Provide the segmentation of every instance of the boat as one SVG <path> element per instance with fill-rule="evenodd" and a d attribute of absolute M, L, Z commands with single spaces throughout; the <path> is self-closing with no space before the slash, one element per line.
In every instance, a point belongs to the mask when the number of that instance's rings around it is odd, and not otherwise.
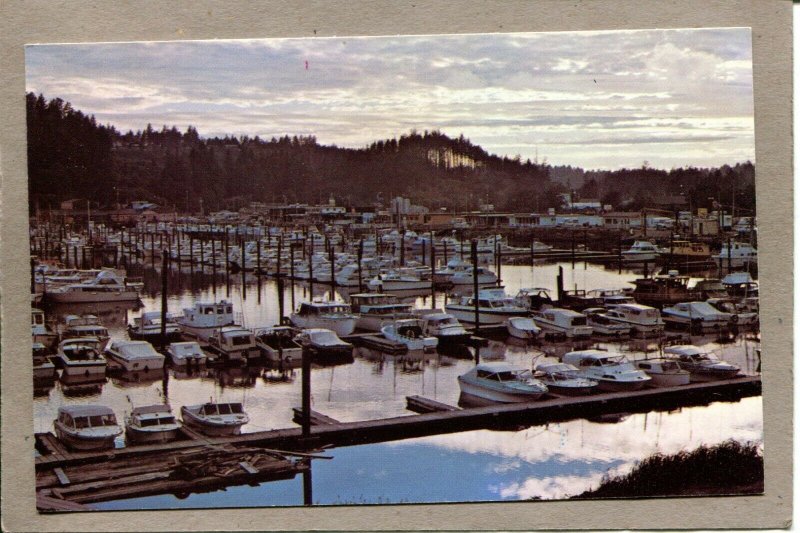
<path fill-rule="evenodd" d="M 254 332 L 241 326 L 221 326 L 214 334 L 208 338 L 209 350 L 221 356 L 223 360 L 230 362 L 242 362 L 261 356 L 261 349 L 257 346 Z"/>
<path fill-rule="evenodd" d="M 170 358 L 171 364 L 175 367 L 200 366 L 206 363 L 206 355 L 201 348 L 198 342 L 195 341 L 171 342 L 167 348 L 167 354 Z"/>
<path fill-rule="evenodd" d="M 107 364 L 106 358 L 102 355 L 101 342 L 98 338 L 81 338 L 65 339 L 59 343 L 57 354 L 58 360 L 63 368 L 63 376 L 79 376 L 104 378 Z"/>
<path fill-rule="evenodd" d="M 302 303 L 296 312 L 291 315 L 290 319 L 293 325 L 299 328 L 309 329 L 318 328 L 332 330 L 339 336 L 346 336 L 352 334 L 355 329 L 358 317 L 352 313 L 351 307 L 345 303 L 330 301 L 314 301 Z"/>
<path fill-rule="evenodd" d="M 69 447 L 74 450 L 85 451 L 111 449 L 115 448 L 115 438 L 123 432 L 116 420 L 114 412 L 108 407 L 97 405 L 69 405 L 59 407 L 57 417 L 54 423 L 56 436 Z"/>
<path fill-rule="evenodd" d="M 664 330 L 664 323 L 658 309 L 645 305 L 633 303 L 635 304 L 621 304 L 608 309 L 604 316 L 614 322 L 630 327 L 632 332 L 644 336 L 657 336 L 662 334 Z"/>
<path fill-rule="evenodd" d="M 685 302 L 663 308 L 661 312 L 664 321 L 670 324 L 706 330 L 726 328 L 738 322 L 738 315 L 733 315 L 729 313 L 720 311 L 716 309 L 707 302 L 697 301 L 692 302 Z"/>
<path fill-rule="evenodd" d="M 506 295 L 503 289 L 483 289 L 478 292 L 477 301 L 478 319 L 482 325 L 496 324 L 501 325 L 505 323 L 507 319 L 514 317 L 528 317 L 528 310 L 520 306 L 512 299 Z M 457 318 L 460 322 L 471 323 L 475 322 L 476 297 L 472 296 L 462 297 L 458 303 L 450 303 L 445 306 L 445 311 Z"/>
<path fill-rule="evenodd" d="M 110 270 L 103 270 L 97 274 L 96 278 L 78 283 L 70 283 L 47 292 L 48 301 L 59 303 L 102 302 L 112 302 L 135 301 L 139 300 L 139 292 L 127 286 L 123 277 Z"/>
<path fill-rule="evenodd" d="M 714 261 L 719 269 L 744 268 L 757 264 L 757 250 L 749 243 L 734 242 L 730 243 L 726 242 L 722 244 L 721 252 L 713 256 Z"/>
<path fill-rule="evenodd" d="M 513 317 L 508 319 L 506 323 L 508 332 L 513 337 L 523 339 L 532 339 L 538 337 L 542 329 L 535 323 L 533 319 L 526 317 Z"/>
<path fill-rule="evenodd" d="M 180 426 L 169 406 L 161 404 L 134 407 L 126 419 L 125 428 L 126 441 L 130 444 L 155 443 L 165 443 L 177 439 Z"/>
<path fill-rule="evenodd" d="M 110 336 L 107 328 L 102 325 L 98 317 L 90 314 L 84 315 L 65 315 L 63 328 L 61 336 L 62 339 L 69 338 L 92 337 L 97 338 L 101 343 L 101 350 L 107 346 Z"/>
<path fill-rule="evenodd" d="M 379 292 L 386 291 L 419 290 L 425 290 L 430 289 L 432 281 L 420 278 L 418 274 L 407 270 L 401 271 L 391 270 L 391 271 L 381 274 L 370 280 L 367 285 L 371 291 Z"/>
<path fill-rule="evenodd" d="M 581 311 L 587 318 L 587 324 L 593 329 L 593 334 L 617 337 L 621 337 L 630 335 L 632 327 L 623 323 L 610 319 L 607 315 L 608 310 L 604 308 L 588 308 Z"/>
<path fill-rule="evenodd" d="M 602 297 L 594 296 L 589 295 L 586 290 L 578 289 L 574 290 L 564 290 L 560 291 L 558 306 L 564 308 L 571 309 L 575 311 L 581 311 L 587 308 L 597 307 L 605 305 Z"/>
<path fill-rule="evenodd" d="M 745 302 L 738 302 L 734 298 L 723 297 L 719 298 L 710 298 L 705 301 L 718 311 L 731 314 L 733 321 L 733 316 L 737 317 L 735 324 L 738 326 L 748 326 L 757 324 L 759 321 L 759 315 L 757 310 L 750 310 L 752 307 Z"/>
<path fill-rule="evenodd" d="M 680 366 L 691 374 L 691 381 L 703 382 L 708 381 L 728 379 L 732 378 L 739 374 L 740 368 L 737 366 L 721 360 L 714 354 L 693 345 L 675 345 L 664 348 L 664 356 L 673 360 L 677 361 Z"/>
<path fill-rule="evenodd" d="M 53 331 L 46 323 L 45 319 L 45 315 L 43 311 L 36 308 L 31 308 L 31 320 L 32 342 L 41 344 L 48 349 L 54 349 L 58 342 L 58 334 Z"/>
<path fill-rule="evenodd" d="M 550 392 L 557 394 L 573 396 L 589 394 L 598 388 L 598 382 L 581 376 L 579 370 L 574 366 L 566 363 L 550 362 L 544 362 L 536 366 L 534 376 L 545 384 Z"/>
<path fill-rule="evenodd" d="M 214 303 L 201 302 L 195 303 L 194 308 L 183 308 L 183 316 L 176 318 L 176 322 L 184 334 L 202 341 L 206 341 L 216 332 L 222 327 L 234 325 L 234 314 L 232 304 L 222 299 L 220 302 Z"/>
<path fill-rule="evenodd" d="M 602 301 L 602 305 L 607 307 L 627 303 L 635 303 L 634 297 L 630 296 L 633 289 L 621 288 L 616 289 L 594 289 L 587 292 L 588 297 L 598 298 Z"/>
<path fill-rule="evenodd" d="M 48 353 L 48 349 L 43 343 L 34 342 L 32 345 L 32 353 L 33 375 L 34 380 L 49 380 L 56 377 L 56 369 L 55 365 L 50 359 Z"/>
<path fill-rule="evenodd" d="M 638 369 L 622 354 L 591 349 L 568 352 L 563 356 L 562 361 L 577 367 L 581 376 L 598 382 L 599 389 L 606 391 L 633 391 L 638 390 L 653 381 L 646 373 Z"/>
<path fill-rule="evenodd" d="M 541 309 L 556 307 L 556 302 L 551 298 L 549 289 L 543 288 L 521 288 L 514 298 L 514 302 L 518 305 L 528 310 L 532 311 L 543 310 Z"/>
<path fill-rule="evenodd" d="M 181 340 L 181 329 L 173 317 L 167 315 L 164 330 L 166 338 L 162 341 L 162 317 L 160 311 L 146 311 L 141 313 L 140 317 L 134 317 L 134 323 L 128 325 L 128 329 L 129 337 L 133 340 L 146 340 L 151 342 L 174 342 Z"/>
<path fill-rule="evenodd" d="M 533 320 L 546 332 L 561 334 L 571 338 L 588 337 L 592 336 L 592 328 L 588 325 L 587 316 L 572 310 L 559 308 L 550 308 L 539 311 L 533 311 L 532 316 Z"/>
<path fill-rule="evenodd" d="M 258 346 L 266 360 L 275 363 L 280 362 L 289 363 L 302 360 L 303 350 L 302 345 L 294 340 L 296 333 L 294 329 L 288 326 L 272 326 L 274 327 L 256 329 L 254 333 L 257 347 Z"/>
<path fill-rule="evenodd" d="M 406 345 L 408 351 L 424 351 L 426 352 L 435 351 L 438 344 L 438 338 L 431 336 L 425 336 L 423 332 L 420 319 L 415 318 L 413 319 L 407 319 L 397 320 L 390 323 L 381 328 L 381 332 L 386 339 Z"/>
<path fill-rule="evenodd" d="M 630 248 L 621 252 L 622 259 L 626 262 L 647 262 L 654 261 L 665 251 L 649 241 L 637 240 Z"/>
<path fill-rule="evenodd" d="M 699 293 L 699 298 L 703 300 L 707 300 L 711 298 L 723 298 L 728 296 L 728 293 L 725 287 L 719 279 L 707 278 L 698 280 L 691 289 Z"/>
<path fill-rule="evenodd" d="M 473 285 L 475 280 L 474 277 L 477 272 L 478 285 L 495 285 L 498 281 L 497 275 L 492 271 L 483 267 L 474 268 L 471 264 L 469 266 L 462 270 L 453 272 L 449 279 L 450 284 L 457 286 L 460 285 Z"/>
<path fill-rule="evenodd" d="M 210 402 L 204 404 L 181 406 L 181 416 L 184 426 L 194 429 L 207 436 L 228 436 L 241 434 L 241 427 L 249 422 L 249 417 L 245 412 L 241 403 L 234 402 L 228 403 L 218 403 Z"/>
<path fill-rule="evenodd" d="M 708 244 L 704 243 L 681 240 L 673 240 L 669 248 L 662 253 L 662 259 L 668 263 L 691 263 L 700 264 L 709 262 L 711 258 L 711 252 Z"/>
<path fill-rule="evenodd" d="M 353 345 L 341 340 L 335 332 L 331 330 L 322 328 L 309 328 L 301 331 L 294 339 L 303 346 L 310 348 L 318 353 L 333 355 L 352 355 Z"/>
<path fill-rule="evenodd" d="M 759 292 L 759 287 L 757 282 L 755 282 L 748 272 L 734 272 L 726 275 L 721 281 L 729 296 L 737 298 L 746 298 L 758 296 Z"/>
<path fill-rule="evenodd" d="M 350 296 L 351 306 L 352 311 L 358 315 L 356 326 L 359 330 L 379 332 L 383 326 L 395 319 L 415 318 L 412 304 L 401 303 L 395 295 L 383 293 L 359 293 Z"/>
<path fill-rule="evenodd" d="M 437 338 L 440 345 L 445 345 L 462 344 L 468 341 L 470 337 L 469 333 L 461 324 L 456 317 L 448 313 L 441 312 L 437 311 L 423 315 L 421 319 L 422 330 L 424 335 Z"/>
<path fill-rule="evenodd" d="M 120 364 L 125 371 L 146 371 L 155 370 L 163 368 L 165 359 L 164 355 L 157 352 L 149 342 L 139 340 L 137 341 L 113 341 L 105 352 L 108 358 Z"/>
<path fill-rule="evenodd" d="M 651 377 L 653 385 L 663 387 L 687 385 L 690 381 L 690 373 L 682 368 L 675 360 L 667 358 L 653 358 L 649 359 L 639 360 L 635 362 L 636 367 L 646 373 Z"/>
<path fill-rule="evenodd" d="M 654 277 L 635 279 L 635 289 L 631 294 L 637 303 L 660 308 L 665 305 L 671 305 L 677 303 L 701 299 L 699 292 L 688 288 L 689 276 L 680 276 L 676 270 L 670 270 L 667 275 L 658 275 Z"/>
<path fill-rule="evenodd" d="M 533 401 L 538 399 L 544 394 L 548 392 L 548 387 L 538 379 L 534 378 L 530 370 L 503 362 L 488 362 L 478 364 L 466 373 L 457 377 L 461 392 L 467 394 L 495 402 L 508 403 L 513 403 Z"/>

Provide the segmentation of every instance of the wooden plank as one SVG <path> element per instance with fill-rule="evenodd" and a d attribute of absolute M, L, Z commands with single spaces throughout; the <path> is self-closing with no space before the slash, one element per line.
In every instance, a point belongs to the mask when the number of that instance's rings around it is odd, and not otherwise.
<path fill-rule="evenodd" d="M 407 405 L 407 409 L 419 413 L 425 413 L 451 411 L 454 411 L 460 409 L 458 407 L 447 404 L 431 399 L 416 395 L 406 397 Z"/>
<path fill-rule="evenodd" d="M 340 424 L 341 422 L 333 418 L 313 410 L 310 412 L 311 424 L 314 425 L 329 425 Z M 294 415 L 293 420 L 295 423 L 302 424 L 302 408 L 294 407 L 292 408 Z"/>
<path fill-rule="evenodd" d="M 58 479 L 59 483 L 63 486 L 69 485 L 71 482 L 67 475 L 64 472 L 61 468 L 55 468 L 54 471 Z"/>
<path fill-rule="evenodd" d="M 91 511 L 92 508 L 82 504 L 65 500 L 61 500 L 37 493 L 36 498 L 36 506 L 37 510 L 44 512 L 75 511 Z"/>
<path fill-rule="evenodd" d="M 243 461 L 238 463 L 240 467 L 244 470 L 249 474 L 256 474 L 260 471 L 259 470 L 252 466 L 249 462 L 245 461 Z"/>

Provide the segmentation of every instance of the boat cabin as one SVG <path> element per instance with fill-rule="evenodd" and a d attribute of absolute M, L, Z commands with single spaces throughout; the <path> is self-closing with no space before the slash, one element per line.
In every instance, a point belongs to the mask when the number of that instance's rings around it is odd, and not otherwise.
<path fill-rule="evenodd" d="M 117 426 L 117 421 L 114 412 L 109 408 L 103 406 L 89 405 L 72 405 L 59 407 L 57 421 L 66 428 L 83 429 L 103 427 L 112 427 Z"/>
<path fill-rule="evenodd" d="M 205 403 L 200 409 L 198 413 L 201 416 L 208 417 L 213 416 L 237 414 L 244 414 L 243 405 L 240 403 Z"/>
<path fill-rule="evenodd" d="M 316 316 L 338 314 L 336 315 L 351 314 L 351 307 L 347 304 L 335 302 L 305 302 L 300 305 L 297 314 L 300 316 Z"/>

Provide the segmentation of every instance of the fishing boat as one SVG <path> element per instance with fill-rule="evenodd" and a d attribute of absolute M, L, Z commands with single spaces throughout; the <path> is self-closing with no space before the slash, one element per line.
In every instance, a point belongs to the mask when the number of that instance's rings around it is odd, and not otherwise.
<path fill-rule="evenodd" d="M 690 373 L 682 368 L 675 360 L 667 358 L 653 358 L 651 359 L 639 360 L 635 362 L 636 367 L 644 372 L 651 377 L 653 385 L 658 386 L 665 387 L 687 385 L 690 381 Z"/>
<path fill-rule="evenodd" d="M 138 291 L 127 286 L 123 278 L 110 270 L 103 270 L 97 274 L 96 278 L 78 283 L 73 283 L 58 287 L 47 293 L 47 300 L 58 303 L 101 302 L 113 302 L 136 301 L 140 298 Z"/>
<path fill-rule="evenodd" d="M 242 426 L 249 422 L 249 417 L 245 412 L 241 403 L 234 402 L 228 403 L 218 403 L 210 402 L 204 404 L 181 406 L 181 417 L 184 425 L 198 431 L 206 436 L 227 436 L 240 434 Z"/>
<path fill-rule="evenodd" d="M 673 325 L 705 330 L 726 328 L 738 322 L 738 315 L 722 312 L 710 305 L 709 303 L 700 301 L 678 303 L 668 307 L 664 307 L 661 312 L 665 322 Z"/>
<path fill-rule="evenodd" d="M 566 353 L 562 358 L 563 362 L 577 367 L 581 376 L 598 382 L 599 390 L 610 391 L 638 391 L 653 380 L 644 372 L 636 368 L 624 355 L 600 350 L 580 350 Z"/>
<path fill-rule="evenodd" d="M 647 262 L 654 261 L 665 251 L 649 241 L 637 240 L 630 248 L 621 252 L 622 259 L 626 262 Z"/>
<path fill-rule="evenodd" d="M 498 324 L 502 326 L 509 318 L 518 317 L 524 317 L 528 316 L 528 310 L 520 306 L 501 289 L 483 289 L 478 292 L 477 299 L 473 296 L 462 297 L 458 303 L 450 303 L 445 306 L 445 311 L 454 316 L 461 322 L 474 323 L 475 319 L 476 299 L 477 301 L 478 319 L 482 325 Z"/>
<path fill-rule="evenodd" d="M 108 407 L 97 405 L 69 405 L 59 407 L 57 417 L 53 424 L 57 437 L 69 447 L 74 450 L 85 451 L 109 449 L 113 449 L 116 437 L 123 432 L 117 422 L 114 412 Z"/>
<path fill-rule="evenodd" d="M 532 317 L 536 324 L 544 330 L 544 331 L 564 335 L 571 338 L 591 337 L 593 329 L 588 325 L 587 316 L 572 310 L 559 308 L 551 308 L 540 311 L 533 311 Z"/>
<path fill-rule="evenodd" d="M 526 317 L 513 317 L 508 319 L 506 323 L 508 332 L 513 337 L 528 340 L 536 338 L 541 333 L 541 328 L 535 323 L 533 319 Z"/>
<path fill-rule="evenodd" d="M 610 309 L 603 315 L 608 319 L 616 323 L 624 325 L 631 328 L 631 332 L 644 336 L 657 336 L 662 334 L 664 330 L 664 323 L 658 309 L 649 306 L 638 304 L 619 304 Z"/>
<path fill-rule="evenodd" d="M 456 317 L 450 314 L 439 311 L 422 315 L 421 320 L 423 335 L 437 338 L 440 345 L 464 344 L 471 336 L 461 324 Z"/>
<path fill-rule="evenodd" d="M 130 338 L 134 340 L 146 340 L 152 342 L 162 342 L 162 317 L 160 311 L 146 311 L 141 313 L 140 317 L 134 317 L 134 323 L 128 325 L 128 333 Z M 164 342 L 170 342 L 179 341 L 181 337 L 181 329 L 173 317 L 167 315 L 164 330 L 165 337 Z"/>
<path fill-rule="evenodd" d="M 232 304 L 222 299 L 220 302 L 214 303 L 201 302 L 195 303 L 194 308 L 183 308 L 183 316 L 177 318 L 176 321 L 181 330 L 184 334 L 201 340 L 206 341 L 222 327 L 234 325 L 235 321 Z"/>
<path fill-rule="evenodd" d="M 180 426 L 169 406 L 164 404 L 157 404 L 134 407 L 126 419 L 125 428 L 126 441 L 130 444 L 159 443 L 169 442 L 177 439 Z"/>
<path fill-rule="evenodd" d="M 616 337 L 620 337 L 627 336 L 631 333 L 632 327 L 623 323 L 611 319 L 607 316 L 608 310 L 604 308 L 589 308 L 581 311 L 587 318 L 587 324 L 593 329 L 593 334 Z"/>
<path fill-rule="evenodd" d="M 635 290 L 631 294 L 637 303 L 657 307 L 689 301 L 694 301 L 702 298 L 698 291 L 688 289 L 689 277 L 679 275 L 677 271 L 671 269 L 667 275 L 658 275 L 654 277 L 635 279 Z"/>
<path fill-rule="evenodd" d="M 101 349 L 105 348 L 110 338 L 108 329 L 101 324 L 98 317 L 90 314 L 84 315 L 69 315 L 65 316 L 61 336 L 62 339 L 70 338 L 93 337 L 98 339 L 101 343 Z"/>
<path fill-rule="evenodd" d="M 41 344 L 47 348 L 54 349 L 59 339 L 57 334 L 46 324 L 44 311 L 36 308 L 31 308 L 31 320 L 32 342 Z"/>
<path fill-rule="evenodd" d="M 315 301 L 302 303 L 296 312 L 289 317 L 294 326 L 305 329 L 320 328 L 334 331 L 339 336 L 351 335 L 355 328 L 358 317 L 352 313 L 351 307 L 347 304 L 339 302 L 319 300 Z"/>
<path fill-rule="evenodd" d="M 680 366 L 691 374 L 691 381 L 703 382 L 708 381 L 728 379 L 735 377 L 741 369 L 737 366 L 719 359 L 716 355 L 693 345 L 675 345 L 664 348 L 664 355 L 668 358 L 677 361 Z"/>
<path fill-rule="evenodd" d="M 221 356 L 224 361 L 233 362 L 245 362 L 250 359 L 260 357 L 261 353 L 261 349 L 257 346 L 254 332 L 241 326 L 221 326 L 214 334 L 208 338 L 209 350 Z"/>
<path fill-rule="evenodd" d="M 722 248 L 720 252 L 712 257 L 719 269 L 728 268 L 744 268 L 757 263 L 757 250 L 749 243 L 734 242 L 730 243 L 726 242 L 722 244 Z"/>
<path fill-rule="evenodd" d="M 381 332 L 386 339 L 399 343 L 404 344 L 410 352 L 419 351 L 431 352 L 435 350 L 438 344 L 438 338 L 424 335 L 420 319 L 415 318 L 413 319 L 407 319 L 397 320 L 382 327 Z"/>
<path fill-rule="evenodd" d="M 206 355 L 201 348 L 199 343 L 195 341 L 186 341 L 182 342 L 171 342 L 167 348 L 167 354 L 170 358 L 171 364 L 175 367 L 181 368 L 188 366 L 200 366 L 206 363 Z"/>
<path fill-rule="evenodd" d="M 294 338 L 296 334 L 295 330 L 288 326 L 272 326 L 274 327 L 256 329 L 254 332 L 256 343 L 266 360 L 275 363 L 280 362 L 289 363 L 302 360 L 303 347 Z"/>
<path fill-rule="evenodd" d="M 504 403 L 513 403 L 533 401 L 538 399 L 548 391 L 548 387 L 538 379 L 534 378 L 530 370 L 503 362 L 488 362 L 478 364 L 466 373 L 457 377 L 461 392 L 470 395 L 492 401 Z"/>
<path fill-rule="evenodd" d="M 360 330 L 378 332 L 385 325 L 396 319 L 415 318 L 412 304 L 401 303 L 395 295 L 383 293 L 359 293 L 350 296 L 351 306 L 352 311 L 357 314 L 356 328 Z"/>
<path fill-rule="evenodd" d="M 63 368 L 63 376 L 80 376 L 101 378 L 105 376 L 107 362 L 102 353 L 101 340 L 89 337 L 91 338 L 81 338 L 65 339 L 59 343 L 57 354 L 58 360 Z"/>
<path fill-rule="evenodd" d="M 149 342 L 145 341 L 113 341 L 105 352 L 108 358 L 120 364 L 125 371 L 147 371 L 160 369 L 164 367 L 165 356 L 157 352 Z"/>
<path fill-rule="evenodd" d="M 335 332 L 329 329 L 317 328 L 303 329 L 295 338 L 298 343 L 315 351 L 316 353 L 334 355 L 352 355 L 353 345 L 341 340 Z"/>
<path fill-rule="evenodd" d="M 585 395 L 589 394 L 598 388 L 598 382 L 594 380 L 583 377 L 575 366 L 566 363 L 548 362 L 544 362 L 536 366 L 534 376 L 545 384 L 550 392 L 557 394 L 572 396 Z"/>

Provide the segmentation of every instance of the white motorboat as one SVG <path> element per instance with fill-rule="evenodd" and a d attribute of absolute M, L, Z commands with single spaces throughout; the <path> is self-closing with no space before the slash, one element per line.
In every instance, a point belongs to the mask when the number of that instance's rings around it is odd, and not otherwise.
<path fill-rule="evenodd" d="M 379 275 L 368 282 L 368 286 L 370 290 L 378 292 L 387 291 L 418 290 L 430 289 L 431 285 L 431 280 L 422 279 L 415 272 L 407 271 L 390 271 Z"/>
<path fill-rule="evenodd" d="M 157 352 L 149 342 L 145 341 L 113 341 L 106 350 L 107 357 L 121 365 L 125 371 L 146 371 L 155 370 L 163 368 L 165 359 L 164 355 Z"/>
<path fill-rule="evenodd" d="M 549 391 L 557 394 L 574 396 L 579 395 L 585 395 L 589 394 L 598 388 L 598 382 L 594 380 L 583 377 L 575 366 L 566 363 L 548 362 L 537 364 L 534 376 L 541 381 L 548 387 Z"/>
<path fill-rule="evenodd" d="M 571 338 L 582 338 L 591 337 L 593 330 L 589 325 L 586 316 L 573 310 L 558 308 L 551 308 L 538 311 L 533 311 L 532 317 L 536 324 L 546 332 L 561 334 Z"/>
<path fill-rule="evenodd" d="M 218 354 L 224 360 L 230 362 L 241 362 L 260 357 L 261 353 L 261 349 L 257 346 L 254 332 L 241 326 L 225 326 L 218 329 L 215 334 L 208 338 L 209 350 Z"/>
<path fill-rule="evenodd" d="M 398 300 L 396 295 L 381 293 L 362 293 L 350 295 L 352 309 L 358 316 L 356 327 L 361 330 L 379 332 L 383 326 L 396 319 L 415 318 L 412 304 L 402 303 Z"/>
<path fill-rule="evenodd" d="M 152 342 L 160 342 L 162 333 L 161 311 L 146 311 L 141 313 L 140 317 L 134 317 L 134 324 L 129 324 L 128 329 L 129 337 L 134 340 L 146 340 Z M 173 317 L 167 315 L 167 319 L 164 328 L 166 342 L 172 342 L 179 341 L 181 337 L 181 330 Z"/>
<path fill-rule="evenodd" d="M 81 338 L 65 339 L 59 343 L 57 357 L 63 368 L 63 376 L 105 377 L 107 362 L 102 353 L 101 342 L 98 338 Z"/>
<path fill-rule="evenodd" d="M 48 348 L 41 343 L 34 342 L 32 345 L 32 352 L 33 374 L 34 380 L 49 380 L 56 377 L 56 369 L 55 365 L 50 359 L 48 355 Z"/>
<path fill-rule="evenodd" d="M 654 261 L 665 251 L 649 241 L 644 241 L 636 240 L 630 249 L 622 251 L 621 255 L 624 261 L 629 262 L 639 262 Z"/>
<path fill-rule="evenodd" d="M 449 260 L 444 268 L 434 271 L 432 276 L 435 283 L 441 285 L 451 284 L 451 277 L 457 273 L 463 273 L 467 268 L 471 268 L 472 264 L 469 262 L 464 261 L 458 258 L 454 258 Z"/>
<path fill-rule="evenodd" d="M 528 317 L 528 310 L 520 306 L 512 299 L 506 295 L 503 289 L 485 289 L 479 291 L 477 298 L 478 319 L 482 325 L 503 324 L 510 318 L 515 317 Z M 475 324 L 475 304 L 476 298 L 471 296 L 461 298 L 460 302 L 447 304 L 444 309 L 462 322 Z"/>
<path fill-rule="evenodd" d="M 217 303 L 203 303 L 199 302 L 192 308 L 183 308 L 183 316 L 176 319 L 177 323 L 184 334 L 201 340 L 206 341 L 222 327 L 234 325 L 235 320 L 232 304 L 224 300 Z"/>
<path fill-rule="evenodd" d="M 631 328 L 631 332 L 646 336 L 657 336 L 662 334 L 664 330 L 664 323 L 661 317 L 659 310 L 653 307 L 639 304 L 626 304 L 617 305 L 610 309 L 605 313 L 605 317 L 616 323 L 622 324 Z"/>
<path fill-rule="evenodd" d="M 698 381 L 700 382 L 727 379 L 732 378 L 739 374 L 740 367 L 719 359 L 715 354 L 701 349 L 693 345 L 675 345 L 664 348 L 664 356 L 672 359 L 678 362 L 681 368 L 690 372 L 691 376 L 691 381 Z"/>
<path fill-rule="evenodd" d="M 93 337 L 98 339 L 101 343 L 101 350 L 107 346 L 110 336 L 107 328 L 102 325 L 98 317 L 90 314 L 84 315 L 67 315 L 64 319 L 64 323 L 61 335 L 62 339 L 70 338 Z"/>
<path fill-rule="evenodd" d="M 452 285 L 474 285 L 474 280 L 475 272 L 477 273 L 478 285 L 493 285 L 497 283 L 498 279 L 497 275 L 492 271 L 483 267 L 478 267 L 475 269 L 470 265 L 463 270 L 455 272 L 450 276 L 449 280 Z"/>
<path fill-rule="evenodd" d="M 75 450 L 84 451 L 110 449 L 114 448 L 114 441 L 123 431 L 117 423 L 114 412 L 108 407 L 97 405 L 69 405 L 59 407 L 57 418 L 54 422 L 54 426 L 57 437 L 68 446 Z"/>
<path fill-rule="evenodd" d="M 629 335 L 632 328 L 628 325 L 613 321 L 606 316 L 607 309 L 603 308 L 588 308 L 581 311 L 587 318 L 587 324 L 593 329 L 593 334 L 606 336 L 621 337 Z"/>
<path fill-rule="evenodd" d="M 250 421 L 241 403 L 234 402 L 226 403 L 216 403 L 210 402 L 204 404 L 181 406 L 181 417 L 184 425 L 198 431 L 206 436 L 227 436 L 240 434 L 242 426 Z"/>
<path fill-rule="evenodd" d="M 171 362 L 174 367 L 200 366 L 206 363 L 206 355 L 201 348 L 199 343 L 195 341 L 187 341 L 185 342 L 174 342 L 169 344 L 167 351 Z"/>
<path fill-rule="evenodd" d="M 649 375 L 652 379 L 652 384 L 658 386 L 667 387 L 684 385 L 690 383 L 690 374 L 687 370 L 683 370 L 675 360 L 667 358 L 654 358 L 650 359 L 639 360 L 635 362 L 636 367 Z"/>
<path fill-rule="evenodd" d="M 456 317 L 448 313 L 437 311 L 423 315 L 421 318 L 421 323 L 423 334 L 427 336 L 437 337 L 440 345 L 451 344 L 458 344 L 466 342 L 471 336 L 461 324 Z"/>
<path fill-rule="evenodd" d="M 178 437 L 180 425 L 168 405 L 158 404 L 134 407 L 131 413 L 126 419 L 125 431 L 126 441 L 130 444 L 157 443 L 170 442 Z"/>
<path fill-rule="evenodd" d="M 110 270 L 102 270 L 95 279 L 78 283 L 73 283 L 58 287 L 48 293 L 47 296 L 50 301 L 58 303 L 103 302 L 112 302 L 135 301 L 139 299 L 139 293 L 125 284 L 125 280 Z"/>
<path fill-rule="evenodd" d="M 581 375 L 586 378 L 597 381 L 601 390 L 608 391 L 638 391 L 653 380 L 644 372 L 636 368 L 624 355 L 600 350 L 580 350 L 566 353 L 561 360 L 565 363 L 570 364 L 578 368 Z"/>
<path fill-rule="evenodd" d="M 524 317 L 511 317 L 506 321 L 508 333 L 513 337 L 523 339 L 532 339 L 538 337 L 542 329 L 536 324 L 532 318 Z"/>
<path fill-rule="evenodd" d="M 726 328 L 738 321 L 738 316 L 717 310 L 707 302 L 694 301 L 690 302 L 679 303 L 669 307 L 663 307 L 662 312 L 663 320 L 668 323 L 680 326 L 688 327 L 706 330 Z"/>
<path fill-rule="evenodd" d="M 489 362 L 478 364 L 466 373 L 457 377 L 459 386 L 462 393 L 497 402 L 508 403 L 526 402 L 536 400 L 548 391 L 548 387 L 538 379 L 534 378 L 530 370 L 503 362 Z"/>
<path fill-rule="evenodd" d="M 633 288 L 627 289 L 620 288 L 616 289 L 595 289 L 587 291 L 586 295 L 591 298 L 597 298 L 602 300 L 604 306 L 610 307 L 622 304 L 631 304 L 636 303 L 634 298 L 631 295 Z"/>
<path fill-rule="evenodd" d="M 749 243 L 733 242 L 731 243 L 723 242 L 721 251 L 717 254 L 712 256 L 719 269 L 734 268 L 744 268 L 757 263 L 757 250 Z"/>
<path fill-rule="evenodd" d="M 54 349 L 56 347 L 58 340 L 58 335 L 47 326 L 45 319 L 45 315 L 43 311 L 36 308 L 31 308 L 31 320 L 32 342 L 35 343 L 39 343 L 50 349 Z"/>
<path fill-rule="evenodd" d="M 341 340 L 335 332 L 331 330 L 322 328 L 312 328 L 302 330 L 294 339 L 303 346 L 306 346 L 318 353 L 334 355 L 352 355 L 353 345 Z"/>
<path fill-rule="evenodd" d="M 556 304 L 551 297 L 549 289 L 539 287 L 540 288 L 520 288 L 514 299 L 515 304 L 528 310 L 535 311 L 555 307 Z"/>
<path fill-rule="evenodd" d="M 334 331 L 339 336 L 346 336 L 351 334 L 355 329 L 358 317 L 352 313 L 350 305 L 344 303 L 331 301 L 315 301 L 302 303 L 297 311 L 289 317 L 295 327 L 307 329 L 320 328 Z"/>
<path fill-rule="evenodd" d="M 726 298 L 709 298 L 706 302 L 720 312 L 732 314 L 732 322 L 739 326 L 748 326 L 757 324 L 759 321 L 759 315 L 757 311 L 750 310 L 750 306 L 743 302 L 738 302 L 734 299 L 725 297 Z M 734 320 L 733 316 L 738 317 Z"/>
<path fill-rule="evenodd" d="M 421 319 L 407 319 L 397 320 L 382 327 L 381 332 L 386 339 L 406 345 L 408 351 L 434 351 L 438 344 L 438 338 L 431 336 L 425 336 L 422 329 Z"/>
<path fill-rule="evenodd" d="M 295 332 L 290 326 L 274 326 L 267 328 L 260 328 L 255 330 L 255 335 L 256 343 L 267 360 L 274 363 L 280 362 L 289 363 L 302 360 L 302 346 L 298 342 L 294 340 Z"/>

